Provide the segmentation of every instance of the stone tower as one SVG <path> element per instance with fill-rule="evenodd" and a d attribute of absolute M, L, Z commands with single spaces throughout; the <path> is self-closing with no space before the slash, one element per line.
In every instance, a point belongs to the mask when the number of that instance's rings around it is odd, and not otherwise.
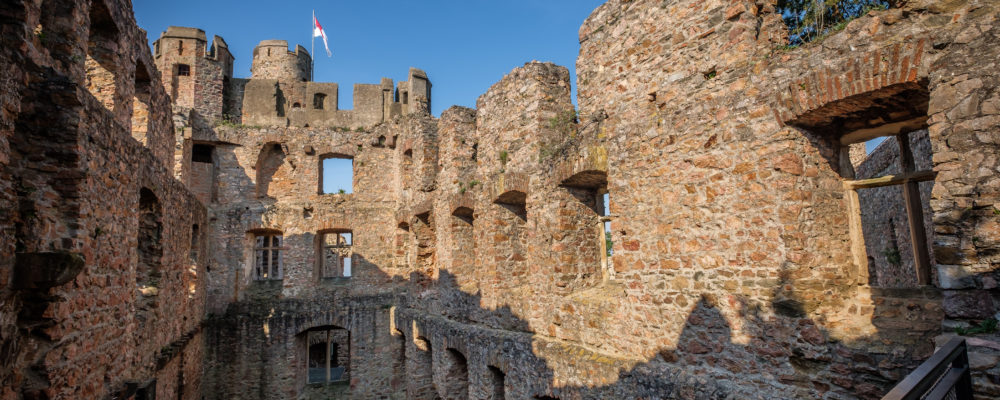
<path fill-rule="evenodd" d="M 207 42 L 205 33 L 202 29 L 171 26 L 154 43 L 154 53 L 155 63 L 162 76 L 162 80 L 175 106 L 193 109 L 207 121 L 214 121 L 222 118 L 224 88 L 232 76 L 234 58 L 228 49 L 226 42 L 220 36 L 214 36 L 210 47 L 206 46 Z"/>
<path fill-rule="evenodd" d="M 284 40 L 263 40 L 254 49 L 251 71 L 252 79 L 271 79 L 284 80 L 307 81 L 311 80 L 311 57 L 304 47 L 297 45 L 294 52 L 288 50 L 288 43 Z"/>

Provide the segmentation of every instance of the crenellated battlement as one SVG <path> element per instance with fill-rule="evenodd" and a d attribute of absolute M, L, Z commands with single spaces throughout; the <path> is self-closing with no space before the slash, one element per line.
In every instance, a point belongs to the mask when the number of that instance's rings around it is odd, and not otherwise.
<path fill-rule="evenodd" d="M 290 50 L 288 41 L 275 39 L 263 40 L 254 48 L 250 79 L 232 77 L 234 58 L 223 38 L 215 35 L 209 47 L 205 31 L 197 28 L 170 26 L 154 43 L 155 60 L 174 105 L 194 110 L 198 115 L 190 117 L 204 121 L 203 128 L 223 119 L 252 125 L 327 128 L 351 128 L 368 127 L 399 116 L 417 113 L 429 113 L 431 85 L 426 73 L 420 69 L 410 68 L 406 80 L 394 83 L 392 79 L 384 78 L 378 83 L 353 85 L 353 102 L 351 110 L 339 110 L 339 87 L 337 83 L 312 81 L 312 56 L 302 45 L 296 45 Z"/>
<path fill-rule="evenodd" d="M 238 101 L 241 106 L 239 110 L 231 113 L 231 119 L 241 119 L 244 124 L 268 126 L 286 126 L 324 128 L 349 128 L 368 127 L 398 116 L 416 113 L 429 113 L 431 84 L 423 70 L 410 68 L 407 80 L 394 84 L 392 79 L 382 78 L 380 84 L 353 84 L 353 107 L 349 110 L 338 109 L 339 85 L 335 83 L 305 81 L 297 79 L 252 78 L 234 80 L 231 96 L 242 96 L 242 101 L 234 97 L 231 101 Z M 260 46 L 254 51 L 262 50 Z"/>
<path fill-rule="evenodd" d="M 232 65 L 233 57 L 224 38 L 214 34 L 211 44 L 208 43 L 206 34 L 202 29 L 187 27 L 169 26 L 153 44 L 154 57 L 159 65 L 161 60 L 170 59 L 177 57 L 201 57 L 211 61 L 220 62 L 222 66 L 227 67 L 227 76 L 232 76 Z"/>
<path fill-rule="evenodd" d="M 170 26 L 153 44 L 154 59 L 166 89 L 175 105 L 195 110 L 204 120 L 211 121 L 222 118 L 224 98 L 224 83 L 232 78 L 234 58 L 224 39 L 219 36 L 213 36 L 210 46 L 204 31 L 197 28 Z"/>

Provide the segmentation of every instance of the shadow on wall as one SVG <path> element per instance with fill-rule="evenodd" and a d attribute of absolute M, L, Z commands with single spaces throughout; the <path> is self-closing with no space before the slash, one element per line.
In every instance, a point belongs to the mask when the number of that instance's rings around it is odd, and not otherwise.
<path fill-rule="evenodd" d="M 930 336 L 914 337 L 917 358 L 890 348 L 886 353 L 871 349 L 873 343 L 896 341 L 914 321 L 933 320 L 934 310 L 915 301 L 904 303 L 891 296 L 900 293 L 872 293 L 875 306 L 872 319 L 879 331 L 847 343 L 833 338 L 819 326 L 826 321 L 810 320 L 811 305 L 792 291 L 775 298 L 773 315 L 739 295 L 700 295 L 690 307 L 676 345 L 659 349 L 652 358 L 642 359 L 598 353 L 532 331 L 530 324 L 506 306 L 484 310 L 479 293 L 463 293 L 451 271 L 439 270 L 437 279 L 413 271 L 407 280 L 391 276 L 358 252 L 354 282 L 385 282 L 386 293 L 379 295 L 351 295 L 351 283 L 326 285 L 316 298 L 281 298 L 280 282 L 255 282 L 257 295 L 231 306 L 225 315 L 214 317 L 207 342 L 211 381 L 243 382 L 235 387 L 207 389 L 205 398 L 268 398 L 277 394 L 294 392 L 295 368 L 305 365 L 305 360 L 283 360 L 303 331 L 333 325 L 351 330 L 351 353 L 368 355 L 351 359 L 351 393 L 363 396 L 378 394 L 432 393 L 441 398 L 463 397 L 462 393 L 494 393 L 493 398 L 706 398 L 755 398 L 767 393 L 784 398 L 818 398 L 832 392 L 850 397 L 878 398 L 932 351 Z M 407 365 L 392 372 L 394 385 L 387 389 L 374 389 L 374 378 L 397 364 Z M 728 318 L 719 310 L 723 301 L 728 309 L 740 310 L 738 319 Z M 446 303 L 451 311 L 430 309 Z M 384 343 L 390 333 L 402 339 Z M 788 276 L 779 287 L 795 283 Z M 929 294 L 927 304 L 940 301 Z"/>
<path fill-rule="evenodd" d="M 905 328 L 911 324 L 930 324 L 941 319 L 935 303 L 941 300 L 932 293 L 890 291 L 873 293 L 873 323 L 880 331 L 845 343 L 833 338 L 817 322 L 809 318 L 809 302 L 796 298 L 795 293 L 783 293 L 771 306 L 777 314 L 768 314 L 742 296 L 732 295 L 721 298 L 705 293 L 691 307 L 675 346 L 660 349 L 653 358 L 645 360 L 595 353 L 556 340 L 532 331 L 530 325 L 505 305 L 494 310 L 477 309 L 481 296 L 462 292 L 450 271 L 440 270 L 437 281 L 411 275 L 409 282 L 431 282 L 429 287 L 412 287 L 405 293 L 422 293 L 421 298 L 397 297 L 396 334 L 409 338 L 423 337 L 430 341 L 434 359 L 446 359 L 445 351 L 457 351 L 466 360 L 470 374 L 480 374 L 468 377 L 470 393 L 490 387 L 489 367 L 498 369 L 506 379 L 505 387 L 509 398 L 530 398 L 537 395 L 564 398 L 753 398 L 765 393 L 780 393 L 788 398 L 818 398 L 829 392 L 869 399 L 879 398 L 933 351 L 933 333 L 915 334 Z M 437 298 L 443 303 L 456 302 L 467 308 L 467 314 L 485 314 L 496 320 L 514 321 L 518 331 L 506 330 L 501 333 L 481 323 L 441 317 L 420 308 Z M 915 352 L 904 355 L 900 349 L 887 352 L 868 350 L 909 335 Z M 736 321 L 719 311 L 720 302 L 728 303 L 726 308 L 741 310 Z M 576 384 L 570 379 L 584 377 L 610 383 L 594 385 Z M 441 398 L 451 398 L 455 388 L 435 385 Z M 454 375 L 448 368 L 439 368 L 435 363 L 435 382 L 441 382 L 441 374 Z M 900 299 L 924 294 L 925 302 Z"/>
<path fill-rule="evenodd" d="M 296 337 L 314 328 L 334 325 L 351 331 L 351 354 L 373 352 L 369 358 L 351 357 L 351 392 L 360 396 L 374 395 L 372 390 L 387 390 L 391 393 L 435 393 L 442 398 L 464 397 L 462 393 L 493 392 L 495 398 L 703 398 L 755 398 L 767 393 L 796 398 L 818 398 L 832 393 L 836 396 L 878 398 L 933 351 L 932 337 L 939 331 L 940 297 L 935 291 L 922 289 L 855 289 L 858 293 L 836 294 L 836 299 L 861 299 L 852 303 L 800 297 L 799 287 L 815 293 L 794 269 L 781 271 L 769 305 L 735 294 L 683 293 L 683 297 L 697 300 L 680 306 L 687 310 L 675 345 L 656 349 L 649 358 L 598 353 L 535 331 L 529 321 L 506 305 L 484 308 L 481 293 L 463 291 L 454 272 L 435 269 L 433 253 L 405 278 L 393 274 L 394 266 L 379 266 L 355 250 L 355 271 L 351 279 L 322 285 L 308 298 L 282 298 L 282 281 L 251 281 L 244 300 L 230 305 L 225 315 L 210 317 L 206 352 L 209 366 L 205 398 L 273 398 L 284 393 L 302 393 L 304 382 L 297 370 L 307 362 L 292 356 Z M 821 327 L 838 321 L 818 321 L 811 318 L 822 305 L 844 307 L 853 317 L 870 318 L 874 329 L 847 340 L 835 338 Z M 371 379 L 396 362 L 408 366 L 393 373 L 395 383 L 387 389 L 376 389 Z M 259 210 L 245 212 L 237 220 L 257 227 L 264 221 Z M 227 247 L 241 253 L 246 231 L 233 231 Z M 355 294 L 353 285 L 366 285 L 385 290 L 379 294 Z M 223 279 L 247 279 L 242 263 Z M 303 235 L 286 235 L 285 243 L 314 243 Z M 603 323 L 624 325 L 642 322 L 604 318 Z M 405 339 L 384 343 L 391 326 L 399 327 L 392 334 Z M 467 376 L 465 385 L 457 385 L 447 376 Z M 606 332 L 623 332 L 622 326 L 606 326 Z M 211 382 L 241 382 L 241 384 L 213 386 Z M 727 315 L 719 309 L 736 310 L 736 315 Z M 272 199 L 262 199 L 265 210 Z M 403 360 L 385 360 L 402 354 Z M 243 259 L 242 253 L 228 259 Z"/>

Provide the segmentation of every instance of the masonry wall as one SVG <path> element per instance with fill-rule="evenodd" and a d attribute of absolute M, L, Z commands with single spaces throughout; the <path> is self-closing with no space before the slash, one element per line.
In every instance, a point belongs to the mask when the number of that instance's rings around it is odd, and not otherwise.
<path fill-rule="evenodd" d="M 209 74 L 194 60 L 190 95 L 166 93 L 174 86 L 161 74 L 149 73 L 149 107 L 135 119 L 137 64 L 153 65 L 126 3 L 54 1 L 51 13 L 32 3 L 5 3 L 0 65 L 4 70 L 0 120 L 0 279 L 0 292 L 1 398 L 107 398 L 152 388 L 169 398 L 543 398 L 878 398 L 932 352 L 944 326 L 968 326 L 996 314 L 996 104 L 993 66 L 977 61 L 996 52 L 995 5 L 976 2 L 908 2 L 905 9 L 873 12 L 820 42 L 789 50 L 781 17 L 768 2 L 612 0 L 598 8 L 580 29 L 579 110 L 573 109 L 567 68 L 533 61 L 513 70 L 477 100 L 477 109 L 450 108 L 438 120 L 429 115 L 429 87 L 411 70 L 406 108 L 394 98 L 392 81 L 355 88 L 382 118 L 352 127 L 306 126 L 313 120 L 281 107 L 322 87 L 287 75 L 226 82 L 225 63 Z M 847 181 L 885 172 L 890 153 L 882 149 L 854 174 L 843 132 L 871 126 L 867 111 L 888 105 L 929 127 L 914 146 L 936 173 L 928 202 L 936 279 L 921 288 L 871 255 L 882 243 L 861 240 L 871 228 Z M 317 385 L 306 383 L 308 330 L 343 328 L 350 334 L 350 382 Z M 321 277 L 321 234 L 352 232 L 352 277 Z M 972 350 L 977 392 L 985 398 L 996 395 L 997 364 L 990 337 L 978 337 Z M 328 156 L 353 158 L 353 194 L 321 194 L 321 161 Z M 255 279 L 254 236 L 281 234 L 281 279 Z M 210 169 L 192 159 L 195 145 L 213 147 Z M 207 120 L 221 110 L 240 116 L 243 125 Z M 605 256 L 603 221 L 610 220 L 613 255 Z M 611 216 L 602 216 L 597 198 L 607 190 Z M 171 94 L 176 128 L 163 106 Z M 889 205 L 868 208 L 869 215 L 891 213 Z M 145 133 L 129 125 L 149 119 Z"/>
<path fill-rule="evenodd" d="M 143 34 L 136 26 L 128 2 L 62 2 L 47 3 L 44 11 L 35 3 L 5 2 L 4 41 L 2 59 L 10 89 L 5 91 L 3 163 L 5 240 L 2 295 L 4 307 L 2 398 L 106 398 L 155 383 L 166 391 L 181 392 L 190 399 L 201 390 L 196 378 L 183 387 L 163 370 L 181 351 L 198 358 L 196 349 L 190 345 L 204 313 L 202 262 L 190 257 L 192 225 L 206 226 L 205 210 L 171 174 L 169 158 L 173 134 L 168 101 L 157 75 L 141 69 L 154 65 Z M 156 197 L 160 206 L 155 241 L 163 256 L 156 258 L 158 280 L 138 286 L 137 265 L 140 238 L 138 205 L 143 187 Z M 137 138 L 131 126 L 138 70 L 145 74 L 148 108 L 143 110 L 148 128 Z M 175 366 L 174 371 L 194 377 L 201 375 L 201 362 Z M 141 314 L 137 310 L 140 304 L 153 305 Z"/>
<path fill-rule="evenodd" d="M 436 274 L 436 283 L 398 315 L 407 315 L 397 326 L 434 322 L 448 326 L 421 330 L 436 357 L 456 348 L 469 360 L 471 393 L 486 393 L 485 365 L 497 365 L 526 393 L 597 398 L 608 393 L 629 397 L 654 392 L 661 396 L 694 397 L 768 392 L 790 397 L 878 397 L 931 352 L 945 316 L 959 312 L 947 298 L 971 295 L 912 285 L 892 290 L 870 283 L 867 256 L 857 257 L 850 205 L 836 135 L 787 126 L 825 105 L 849 114 L 851 105 L 837 100 L 905 82 L 922 87 L 935 104 L 934 75 L 951 67 L 919 37 L 954 37 L 996 10 L 984 5 L 911 5 L 909 21 L 898 9 L 860 19 L 823 43 L 790 52 L 774 50 L 786 41 L 779 15 L 767 4 L 610 2 L 598 9 L 581 29 L 582 50 L 578 65 L 581 109 L 565 138 L 545 130 L 559 125 L 558 106 L 546 110 L 546 100 L 559 105 L 557 70 L 534 63 L 512 72 L 480 99 L 477 112 L 477 173 L 487 184 L 474 203 L 476 268 L 470 271 L 454 264 L 457 229 L 448 214 L 465 201 L 465 193 L 447 193 L 457 174 L 448 170 L 454 146 L 442 135 L 442 163 L 435 198 L 446 206 L 423 217 L 425 198 L 411 198 L 401 211 L 437 225 L 431 241 L 413 232 L 411 252 L 418 268 Z M 589 218 L 573 216 L 573 202 L 559 202 L 563 218 L 553 221 L 552 189 L 589 170 L 604 171 L 607 177 L 612 213 L 613 271 L 591 270 L 587 249 L 558 247 L 560 238 L 582 244 Z M 479 351 L 520 333 L 533 343 L 531 355 L 508 350 L 499 361 Z M 512 190 L 526 193 L 526 219 L 514 220 L 491 200 Z M 618 374 L 571 356 L 545 351 L 541 343 L 556 339 L 592 360 L 615 360 Z M 690 382 L 687 374 L 711 377 L 712 384 L 699 390 L 682 383 L 663 389 L 650 382 Z M 424 268 L 419 255 L 430 254 L 423 243 L 434 243 L 438 268 Z M 434 361 L 434 378 L 441 396 L 440 376 L 451 373 L 447 362 Z M 988 303 L 971 300 L 962 310 L 989 313 Z M 591 272 L 600 278 L 589 281 L 563 267 Z M 532 357 L 544 358 L 546 366 L 532 375 Z M 984 372 L 977 382 L 986 394 L 992 393 Z M 561 251 L 559 261 L 546 254 L 548 244 Z M 935 208 L 935 233 L 941 232 L 941 211 Z M 856 40 L 874 43 L 860 54 Z M 651 381 L 631 379 L 653 370 Z M 948 23 L 941 15 L 953 12 L 960 16 Z M 912 36 L 897 45 L 899 31 Z M 483 327 L 503 330 L 504 339 Z"/>
<path fill-rule="evenodd" d="M 345 392 L 355 396 L 400 398 L 404 382 L 394 353 L 382 350 L 399 344 L 390 336 L 388 311 L 394 290 L 410 271 L 392 267 L 391 251 L 395 230 L 394 220 L 398 181 L 384 173 L 395 169 L 398 156 L 396 142 L 387 142 L 384 136 L 432 135 L 437 128 L 431 119 L 425 117 L 398 119 L 371 131 L 356 131 L 273 127 L 221 126 L 193 133 L 189 141 L 214 146 L 216 201 L 205 204 L 217 219 L 208 238 L 211 247 L 220 250 L 212 253 L 208 275 L 209 338 L 205 380 L 214 388 L 204 392 L 208 398 L 279 398 L 301 396 L 314 399 Z M 306 352 L 299 348 L 304 331 L 330 325 L 350 331 L 350 383 L 306 384 Z M 352 273 L 350 277 L 323 278 L 320 274 L 320 234 L 351 231 Z M 283 235 L 283 275 L 281 280 L 255 280 L 253 273 L 253 236 L 261 231 Z M 353 194 L 321 193 L 321 161 L 327 157 L 353 158 Z"/>
<path fill-rule="evenodd" d="M 500 391 L 513 398 L 758 397 L 762 392 L 790 398 L 877 398 L 932 352 L 943 321 L 963 309 L 982 313 L 986 291 L 942 291 L 940 286 L 887 285 L 871 280 L 870 250 L 855 243 L 865 228 L 853 215 L 838 135 L 792 124 L 851 112 L 868 97 L 891 97 L 898 86 L 929 97 L 930 146 L 939 174 L 931 200 L 934 235 L 959 231 L 941 226 L 949 207 L 935 205 L 944 182 L 934 130 L 939 71 L 956 67 L 945 61 L 956 47 L 932 48 L 929 35 L 961 43 L 965 27 L 991 19 L 992 7 L 909 5 L 907 20 L 898 9 L 863 17 L 823 42 L 795 50 L 780 50 L 788 35 L 772 5 L 755 3 L 612 1 L 598 8 L 580 30 L 579 112 L 569 102 L 568 70 L 547 63 L 529 63 L 511 72 L 479 99 L 476 110 L 448 109 L 438 121 L 419 116 L 390 120 L 352 136 L 366 139 L 355 159 L 378 153 L 377 180 L 337 208 L 353 209 L 374 198 L 386 200 L 378 218 L 345 213 L 346 224 L 361 222 L 379 233 L 381 242 L 368 249 L 387 255 L 366 266 L 385 283 L 352 278 L 346 304 L 361 301 L 360 292 L 390 295 L 392 346 L 386 354 L 402 354 L 403 362 L 379 360 L 394 369 L 373 373 L 376 379 L 407 380 L 393 394 L 416 398 L 492 397 Z M 309 158 L 296 150 L 311 130 L 266 128 L 232 137 L 279 133 L 273 141 L 287 144 L 286 162 L 296 168 L 259 215 L 231 210 L 229 227 L 249 219 L 263 228 L 308 232 L 305 214 L 292 207 L 316 202 L 309 191 Z M 314 298 L 325 292 L 293 270 L 310 258 L 309 241 L 289 235 L 287 279 L 266 289 L 251 282 L 231 295 L 241 307 L 265 297 Z M 609 192 L 613 255 L 604 261 L 597 195 Z M 267 139 L 255 139 L 236 151 L 245 174 Z M 244 226 L 220 238 L 231 252 L 240 247 Z M 977 384 L 990 394 L 989 363 L 977 366 Z M 286 365 L 262 366 L 266 374 L 288 374 Z M 935 236 L 935 258 L 943 266 L 942 242 Z M 373 389 L 360 384 L 349 389 L 356 395 Z M 966 168 L 973 160 L 956 159 L 954 168 Z M 351 136 L 326 133 L 336 144 Z"/>

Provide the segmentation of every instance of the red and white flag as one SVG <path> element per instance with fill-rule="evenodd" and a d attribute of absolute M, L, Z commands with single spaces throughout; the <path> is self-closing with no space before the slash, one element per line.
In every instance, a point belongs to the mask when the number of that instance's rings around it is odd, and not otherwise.
<path fill-rule="evenodd" d="M 324 44 L 328 57 L 333 56 L 329 48 L 326 34 L 324 30 L 316 18 L 314 13 L 313 15 L 313 25 L 314 23 L 313 32 L 313 38 L 318 37 L 322 37 Z"/>

